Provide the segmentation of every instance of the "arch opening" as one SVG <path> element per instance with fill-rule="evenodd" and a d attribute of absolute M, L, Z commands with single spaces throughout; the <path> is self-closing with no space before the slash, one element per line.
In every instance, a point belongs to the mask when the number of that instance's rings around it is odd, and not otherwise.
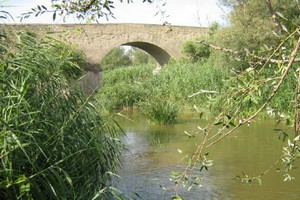
<path fill-rule="evenodd" d="M 135 47 L 143 50 L 148 53 L 162 66 L 168 63 L 171 57 L 168 52 L 167 52 L 161 48 L 153 44 L 144 42 L 130 42 L 122 44 L 123 45 Z"/>

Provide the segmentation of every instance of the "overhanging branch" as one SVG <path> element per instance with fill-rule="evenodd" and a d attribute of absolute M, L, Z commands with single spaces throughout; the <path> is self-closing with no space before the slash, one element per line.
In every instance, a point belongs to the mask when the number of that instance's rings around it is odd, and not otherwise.
<path fill-rule="evenodd" d="M 252 57 L 261 61 L 267 61 L 269 62 L 278 64 L 279 63 L 283 64 L 285 63 L 289 63 L 290 60 L 284 60 L 272 59 L 256 55 L 248 52 L 244 52 L 231 49 L 227 48 L 220 47 L 212 44 L 210 44 L 204 41 L 197 41 L 197 43 L 199 43 L 214 49 L 216 50 L 220 50 L 225 52 L 234 54 L 239 55 L 243 55 Z M 294 62 L 300 62 L 300 58 L 296 58 L 295 57 Z"/>

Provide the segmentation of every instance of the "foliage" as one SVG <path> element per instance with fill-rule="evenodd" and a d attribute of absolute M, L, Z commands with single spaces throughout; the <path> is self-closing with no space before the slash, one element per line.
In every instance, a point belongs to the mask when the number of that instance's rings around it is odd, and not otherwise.
<path fill-rule="evenodd" d="M 102 104 L 105 109 L 109 111 L 114 111 L 125 108 L 132 107 L 137 103 L 141 101 L 147 94 L 142 85 L 142 83 L 152 77 L 152 72 L 153 66 L 149 65 L 145 65 L 141 66 L 131 66 L 124 68 L 118 68 L 114 70 L 110 70 L 104 71 L 103 76 L 103 86 L 99 92 L 96 97 Z"/>
<path fill-rule="evenodd" d="M 161 71 L 154 75 L 152 74 L 153 66 L 149 65 L 133 66 L 123 68 L 119 68 L 114 70 L 104 71 L 103 78 L 103 86 L 99 92 L 97 99 L 102 102 L 104 107 L 109 111 L 118 110 L 127 107 L 134 107 L 139 102 L 147 102 L 152 99 L 162 97 L 176 100 L 178 104 L 182 106 L 187 105 L 192 106 L 201 102 L 208 102 L 208 97 L 212 94 L 205 94 L 188 97 L 202 89 L 220 92 L 223 90 L 223 85 L 222 81 L 226 76 L 226 72 L 211 64 L 206 62 L 191 63 L 181 62 L 177 62 L 169 65 L 165 65 Z M 200 107 L 205 106 L 201 103 Z"/>
<path fill-rule="evenodd" d="M 119 84 L 115 84 L 101 89 L 100 96 L 99 94 L 98 99 L 107 111 L 114 111 L 122 109 L 131 108 L 137 103 L 141 101 L 145 96 L 145 93 L 140 85 L 136 84 L 132 84 L 120 83 Z"/>
<path fill-rule="evenodd" d="M 0 10 L 1 8 L 0 13 L 0 18 L 1 20 L 5 20 L 12 19 L 13 21 L 13 18 L 10 13 L 4 10 L 1 10 L 7 6 L 1 5 L 2 4 L 0 1 Z"/>
<path fill-rule="evenodd" d="M 193 165 L 188 164 L 185 171 L 180 175 L 177 176 L 181 178 L 175 184 L 175 196 L 178 196 L 177 190 L 181 181 L 182 185 L 186 181 L 183 177 L 187 174 L 201 167 L 209 147 L 213 146 L 231 134 L 240 127 L 248 124 L 269 106 L 268 113 L 274 115 L 278 123 L 285 119 L 288 125 L 293 124 L 295 132 L 295 137 L 293 140 L 289 139 L 287 147 L 283 147 L 282 155 L 277 161 L 273 163 L 269 169 L 257 176 L 251 177 L 245 174 L 240 178 L 242 182 L 249 183 L 257 182 L 261 185 L 262 177 L 281 161 L 284 168 L 284 181 L 289 181 L 293 179 L 289 172 L 295 167 L 295 161 L 299 159 L 299 134 L 300 126 L 299 103 L 300 99 L 299 95 L 300 91 L 299 57 L 300 43 L 299 25 L 292 23 L 294 19 L 289 21 L 287 17 L 283 24 L 278 20 L 273 21 L 265 3 L 269 1 L 250 1 L 226 1 L 234 4 L 234 9 L 231 16 L 231 26 L 216 32 L 213 36 L 216 41 L 223 42 L 224 46 L 219 46 L 208 44 L 207 46 L 219 51 L 212 52 L 209 61 L 216 59 L 218 55 L 224 57 L 230 58 L 221 64 L 223 67 L 225 62 L 231 69 L 231 75 L 225 83 L 225 92 L 213 99 L 217 104 L 215 112 L 215 119 L 213 123 L 209 123 L 204 127 L 198 127 L 200 131 L 192 136 L 200 135 L 202 139 L 195 152 L 192 153 L 189 163 L 193 163 Z M 275 8 L 288 6 L 285 4 L 280 5 L 278 1 L 274 1 Z M 275 129 L 278 132 L 283 133 L 286 138 L 285 131 Z M 279 22 L 283 30 L 279 29 L 278 22 Z M 231 40 L 226 40 L 232 35 Z M 296 6 L 290 9 L 298 9 Z M 278 17 L 283 15 L 277 13 Z M 294 0 L 291 4 L 295 5 Z M 224 34 L 227 30 L 228 35 Z M 238 59 L 242 60 L 237 62 Z"/>
<path fill-rule="evenodd" d="M 114 1 L 108 0 L 88 0 L 84 1 L 76 0 L 51 0 L 51 9 L 46 7 L 45 5 L 39 5 L 31 10 L 31 11 L 23 14 L 22 19 L 26 19 L 32 15 L 39 16 L 45 13 L 49 12 L 53 13 L 53 20 L 55 20 L 57 15 L 63 16 L 65 18 L 71 15 L 75 15 L 77 19 L 82 20 L 92 21 L 96 21 L 103 17 L 109 18 L 114 16 L 112 11 L 114 8 Z M 143 0 L 142 2 L 152 3 L 153 0 Z M 127 4 L 133 2 L 133 0 L 127 0 Z M 124 0 L 120 0 L 121 3 Z"/>
<path fill-rule="evenodd" d="M 132 64 L 132 62 L 129 56 L 125 53 L 125 49 L 121 47 L 116 47 L 118 48 L 115 48 L 111 51 L 103 58 L 101 62 L 101 66 L 102 70 L 105 70 L 117 68 L 123 66 L 128 66 Z"/>
<path fill-rule="evenodd" d="M 204 107 L 203 102 L 207 102 L 210 95 L 205 94 L 193 96 L 192 95 L 200 90 L 209 90 L 219 92 L 221 92 L 223 88 L 222 80 L 226 77 L 227 73 L 226 71 L 221 69 L 217 66 L 214 66 L 212 63 L 206 62 L 189 63 L 184 61 L 163 66 L 165 67 L 151 79 L 145 86 L 151 92 L 152 96 L 162 96 L 164 95 L 174 99 L 182 104 L 186 104 L 191 106 L 195 104 L 201 104 L 198 102 L 202 102 L 200 107 Z"/>
<path fill-rule="evenodd" d="M 198 37 L 193 40 L 187 41 L 183 44 L 182 51 L 183 55 L 189 59 L 187 60 L 193 61 L 191 62 L 196 62 L 207 59 L 210 57 L 211 53 L 211 49 L 207 46 L 200 43 L 199 42 L 199 41 L 203 41 L 210 42 L 214 36 L 215 33 L 219 30 L 220 26 L 217 22 L 213 22 L 209 28 L 208 34 L 203 36 Z"/>
<path fill-rule="evenodd" d="M 146 65 L 153 64 L 157 63 L 153 57 L 149 54 L 142 50 L 134 47 L 132 47 L 128 50 L 127 50 L 122 46 L 115 48 L 111 51 L 103 58 L 101 62 L 101 66 L 102 70 L 109 70 L 132 65 Z"/>
<path fill-rule="evenodd" d="M 217 30 L 209 42 L 213 43 L 220 47 L 224 47 L 240 51 L 245 51 L 256 54 L 270 55 L 276 46 L 280 42 L 280 38 L 284 31 L 281 31 L 276 24 L 279 22 L 284 29 L 292 30 L 293 24 L 299 24 L 299 19 L 300 11 L 295 0 L 288 0 L 288 2 L 283 3 L 279 0 L 272 1 L 272 5 L 277 18 L 277 23 L 272 16 L 265 1 L 245 0 L 246 1 L 229 0 L 223 0 L 227 5 L 232 7 L 233 9 L 229 16 L 230 22 L 230 26 L 225 27 Z M 229 54 L 213 51 L 211 56 L 215 61 L 216 64 L 223 67 L 232 68 L 242 70 L 247 69 L 247 59 L 245 63 L 245 56 L 238 54 Z"/>
<path fill-rule="evenodd" d="M 188 41 L 183 44 L 183 49 L 182 51 L 184 55 L 188 57 L 192 62 L 196 62 L 201 60 L 202 59 L 208 58 L 210 55 L 210 51 L 209 47 L 206 46 L 202 44 L 198 43 L 195 41 Z M 198 38 L 197 40 L 202 40 Z"/>
<path fill-rule="evenodd" d="M 110 177 L 115 167 L 119 162 L 119 149 L 121 145 L 118 139 L 118 130 L 116 126 L 100 117 L 93 104 L 74 86 L 70 85 L 69 79 L 77 77 L 80 67 L 75 53 L 59 41 L 50 38 L 38 39 L 31 34 L 20 32 L 17 36 L 20 40 L 16 43 L 8 42 L 4 39 L 0 41 L 2 47 L 7 51 L 1 51 L 0 70 L 0 104 L 1 116 L 0 127 L 1 159 L 0 176 L 0 199 L 93 199 L 109 199 L 113 197 L 110 188 Z"/>
<path fill-rule="evenodd" d="M 158 63 L 156 61 L 151 55 L 144 51 L 138 48 L 133 47 L 128 53 L 130 56 L 132 60 L 132 63 L 135 65 L 152 64 Z"/>
<path fill-rule="evenodd" d="M 178 115 L 179 111 L 179 109 L 178 105 L 176 105 L 175 101 L 168 98 L 162 97 L 156 97 L 158 98 L 153 98 L 148 100 L 145 102 L 141 103 L 141 112 L 146 116 L 147 116 L 150 121 L 156 124 L 174 124 Z"/>

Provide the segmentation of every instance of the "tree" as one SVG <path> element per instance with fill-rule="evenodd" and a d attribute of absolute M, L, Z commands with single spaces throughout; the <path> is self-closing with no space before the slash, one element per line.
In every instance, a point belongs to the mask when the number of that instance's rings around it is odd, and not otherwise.
<path fill-rule="evenodd" d="M 124 66 L 128 66 L 132 64 L 132 62 L 130 58 L 125 51 L 125 49 L 121 47 L 117 47 L 111 51 L 103 58 L 101 62 L 101 66 L 102 70 L 112 69 Z"/>
<path fill-rule="evenodd" d="M 87 0 L 83 1 L 79 0 L 51 0 L 51 9 L 50 9 L 43 5 L 39 5 L 34 8 L 29 12 L 23 14 L 21 20 L 25 19 L 33 15 L 38 16 L 43 14 L 49 12 L 53 13 L 53 20 L 55 20 L 58 14 L 64 18 L 71 15 L 75 15 L 77 19 L 82 20 L 92 21 L 96 21 L 103 17 L 109 18 L 107 17 L 114 17 L 112 10 L 114 9 L 114 1 L 110 0 Z M 142 0 L 142 2 L 147 2 L 152 4 L 153 0 Z M 133 2 L 133 0 L 125 0 L 129 3 Z M 120 2 L 124 2 L 124 0 L 119 0 Z"/>
<path fill-rule="evenodd" d="M 146 52 L 138 48 L 133 47 L 133 49 L 132 47 L 128 53 L 129 56 L 131 57 L 132 63 L 137 65 L 148 64 L 156 63 L 156 60 L 150 55 Z"/>
<path fill-rule="evenodd" d="M 211 41 L 218 46 L 229 48 L 240 51 L 246 51 L 257 54 L 262 54 L 267 55 L 272 52 L 285 32 L 281 31 L 276 23 L 277 21 L 283 29 L 291 31 L 295 30 L 293 24 L 299 24 L 300 11 L 295 0 L 288 0 L 288 3 L 283 3 L 279 0 L 273 0 L 271 5 L 273 10 L 272 14 L 266 1 L 246 0 L 222 0 L 223 4 L 231 7 L 233 11 L 229 14 L 230 26 L 218 30 L 213 36 Z M 238 55 L 230 55 L 226 54 L 225 56 L 221 53 L 212 53 L 213 57 L 219 62 L 217 64 L 225 67 L 235 65 L 235 69 L 243 69 L 247 68 L 247 63 L 244 62 L 245 57 Z M 275 23 L 273 15 L 276 12 L 277 20 Z"/>

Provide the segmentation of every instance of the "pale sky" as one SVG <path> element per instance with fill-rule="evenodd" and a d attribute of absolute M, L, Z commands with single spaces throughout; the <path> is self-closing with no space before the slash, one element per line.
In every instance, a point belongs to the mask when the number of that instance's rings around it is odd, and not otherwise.
<path fill-rule="evenodd" d="M 133 23 L 156 24 L 162 24 L 164 20 L 161 15 L 154 16 L 158 10 L 158 6 L 162 4 L 163 1 L 166 1 L 166 5 L 162 9 L 166 11 L 166 21 L 172 25 L 195 26 L 209 26 L 212 22 L 217 21 L 223 24 L 226 23 L 225 17 L 229 10 L 229 9 L 219 7 L 218 0 L 156 0 L 153 4 L 146 3 L 142 3 L 142 0 L 135 0 L 131 4 L 115 2 L 115 9 L 112 10 L 116 19 L 110 18 L 108 22 L 105 18 L 100 19 L 100 23 Z M 0 10 L 4 10 L 9 12 L 15 18 L 15 22 L 19 23 L 19 19 L 16 17 L 29 10 L 37 5 L 49 5 L 50 0 L 7 0 L 1 5 L 8 5 L 12 7 L 2 7 Z M 38 17 L 33 16 L 23 21 L 23 23 L 53 23 L 52 16 L 46 14 Z M 78 22 L 74 17 L 70 16 L 66 21 L 68 23 L 74 23 Z M 63 23 L 62 19 L 56 18 L 58 19 L 54 23 Z M 11 19 L 10 22 L 14 22 Z"/>

